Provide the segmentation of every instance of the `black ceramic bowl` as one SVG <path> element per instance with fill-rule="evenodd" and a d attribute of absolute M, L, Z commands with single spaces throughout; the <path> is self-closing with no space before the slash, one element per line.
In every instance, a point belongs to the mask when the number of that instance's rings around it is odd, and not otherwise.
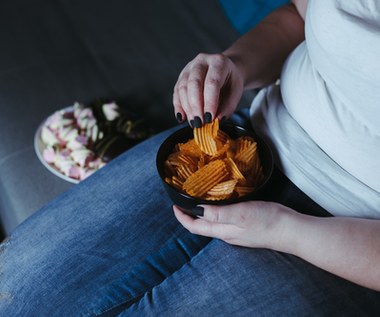
<path fill-rule="evenodd" d="M 272 152 L 268 145 L 258 136 L 252 131 L 230 123 L 220 125 L 220 129 L 224 131 L 233 139 L 243 136 L 250 136 L 254 138 L 257 143 L 261 162 L 264 174 L 264 180 L 260 186 L 252 192 L 246 195 L 240 197 L 223 200 L 213 201 L 193 197 L 179 190 L 173 186 L 165 182 L 165 162 L 168 157 L 174 150 L 175 145 L 178 143 L 183 143 L 193 138 L 193 130 L 188 126 L 178 130 L 172 134 L 163 142 L 158 151 L 156 161 L 157 169 L 163 184 L 169 196 L 175 205 L 180 207 L 189 214 L 193 215 L 192 209 L 198 205 L 203 205 L 207 204 L 212 205 L 225 205 L 244 201 L 261 199 L 262 198 L 269 180 L 273 172 L 274 165 Z"/>

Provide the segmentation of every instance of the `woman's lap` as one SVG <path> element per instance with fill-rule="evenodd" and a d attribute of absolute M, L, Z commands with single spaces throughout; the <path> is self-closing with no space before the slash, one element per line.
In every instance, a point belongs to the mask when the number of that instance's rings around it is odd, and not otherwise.
<path fill-rule="evenodd" d="M 119 317 L 134 316 L 311 316 L 372 316 L 380 310 L 380 295 L 334 276 L 313 266 L 294 256 L 263 249 L 251 249 L 233 246 L 216 239 L 211 242 L 188 263 L 128 309 L 121 313 Z"/>
<path fill-rule="evenodd" d="M 124 156 L 116 159 L 102 170 L 70 190 L 40 210 L 17 228 L 2 247 L 0 255 L 0 307 L 9 303 L 11 309 L 21 308 L 24 302 L 32 311 L 35 303 L 40 302 L 39 309 L 46 309 L 46 315 L 53 316 L 55 311 L 70 309 L 74 307 L 84 307 L 99 286 L 118 278 L 121 272 L 126 272 L 150 254 L 156 252 L 169 237 L 179 235 L 183 230 L 175 219 L 172 211 L 170 202 L 166 196 L 155 170 L 155 154 L 164 134 L 136 147 Z"/>
<path fill-rule="evenodd" d="M 182 228 L 173 215 L 170 202 L 165 193 L 155 169 L 155 156 L 159 145 L 168 131 L 143 143 L 112 162 L 102 170 L 49 204 L 17 228 L 5 244 L 0 247 L 0 315 L 41 316 L 72 316 L 123 312 L 122 315 L 150 316 L 154 315 L 179 316 L 221 314 L 249 315 L 284 314 L 284 310 L 290 313 L 319 315 L 332 310 L 339 313 L 345 310 L 353 315 L 375 306 L 380 297 L 377 293 L 360 288 L 320 270 L 292 256 L 265 250 L 256 250 L 230 246 L 220 241 L 192 235 Z"/>

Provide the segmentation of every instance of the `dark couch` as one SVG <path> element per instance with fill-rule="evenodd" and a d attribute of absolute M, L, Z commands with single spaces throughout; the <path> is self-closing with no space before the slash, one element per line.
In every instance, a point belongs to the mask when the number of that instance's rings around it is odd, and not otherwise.
<path fill-rule="evenodd" d="M 5 235 L 9 234 L 13 228 L 54 197 L 73 185 L 50 173 L 38 160 L 33 145 L 34 134 L 41 121 L 54 111 L 78 101 L 86 103 L 99 98 L 122 100 L 128 109 L 144 117 L 157 132 L 176 124 L 172 109 L 172 91 L 177 77 L 183 66 L 199 52 L 219 52 L 228 46 L 239 35 L 230 22 L 217 0 L 149 0 L 145 1 L 129 0 L 92 1 L 86 0 L 63 0 L 59 1 L 37 0 L 3 0 L 0 5 L 0 162 L 0 220 Z M 248 104 L 249 94 L 242 99 L 242 104 Z"/>

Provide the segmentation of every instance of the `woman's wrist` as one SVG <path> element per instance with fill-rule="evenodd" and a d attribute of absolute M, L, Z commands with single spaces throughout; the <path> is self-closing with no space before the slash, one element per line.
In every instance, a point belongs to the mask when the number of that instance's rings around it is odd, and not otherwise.
<path fill-rule="evenodd" d="M 295 255 L 297 255 L 299 236 L 298 231 L 299 233 L 300 228 L 308 216 L 299 213 L 287 207 L 282 205 L 278 205 L 277 216 L 276 224 L 272 228 L 272 233 L 268 243 L 269 243 L 268 248 L 278 251 Z"/>
<path fill-rule="evenodd" d="M 229 59 L 234 66 L 236 72 L 241 79 L 243 84 L 242 83 L 243 87 L 244 90 L 257 88 L 260 86 L 257 82 L 252 81 L 252 77 L 256 77 L 250 73 L 254 72 L 257 68 L 252 65 L 253 63 L 251 60 L 249 64 L 246 60 L 245 62 L 245 57 L 240 55 L 239 53 L 232 49 L 229 49 L 222 53 L 222 54 Z"/>

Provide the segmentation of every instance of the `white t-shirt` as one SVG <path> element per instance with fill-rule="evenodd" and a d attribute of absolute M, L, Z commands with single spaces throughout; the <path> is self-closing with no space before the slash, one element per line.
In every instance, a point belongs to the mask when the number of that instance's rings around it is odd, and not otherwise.
<path fill-rule="evenodd" d="M 380 0 L 372 0 L 351 1 L 345 0 L 309 0 L 305 23 L 305 32 L 306 40 L 297 47 L 287 60 L 282 71 L 280 85 L 272 85 L 261 90 L 250 107 L 253 128 L 273 146 L 277 163 L 286 175 L 304 192 L 316 202 L 334 215 L 380 218 Z"/>

